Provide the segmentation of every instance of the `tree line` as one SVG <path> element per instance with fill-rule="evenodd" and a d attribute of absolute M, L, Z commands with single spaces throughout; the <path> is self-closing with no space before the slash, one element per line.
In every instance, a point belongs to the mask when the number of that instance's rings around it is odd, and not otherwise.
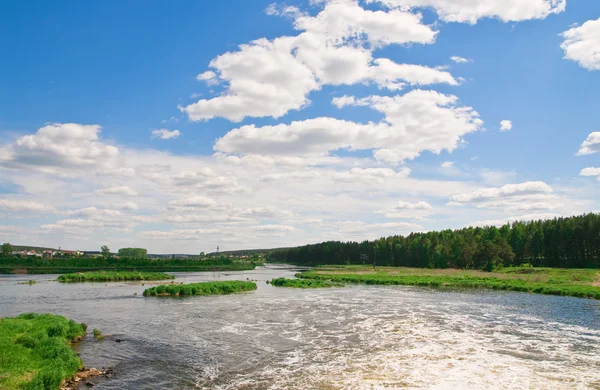
<path fill-rule="evenodd" d="M 268 262 L 285 262 L 302 265 L 339 264 L 373 264 L 379 266 L 402 266 L 424 268 L 450 268 L 491 270 L 497 267 L 528 265 L 539 267 L 584 268 L 598 268 L 600 264 L 600 214 L 591 213 L 577 216 L 525 222 L 517 222 L 500 226 L 471 227 L 455 230 L 446 230 L 423 233 L 412 233 L 407 236 L 397 235 L 378 239 L 373 241 L 349 242 L 332 241 L 292 248 L 274 250 L 268 254 Z"/>

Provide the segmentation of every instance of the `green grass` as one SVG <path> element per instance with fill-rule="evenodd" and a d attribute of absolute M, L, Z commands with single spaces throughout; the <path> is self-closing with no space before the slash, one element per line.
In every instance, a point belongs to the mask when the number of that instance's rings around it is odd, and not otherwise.
<path fill-rule="evenodd" d="M 13 389 L 36 390 L 59 389 L 63 380 L 72 376 L 84 365 L 71 347 L 71 342 L 83 337 L 86 331 L 86 326 L 56 315 L 28 313 L 14 318 L 0 318 L 0 389 Z"/>
<path fill-rule="evenodd" d="M 219 282 L 206 282 L 186 284 L 181 284 L 161 285 L 146 289 L 143 293 L 144 296 L 177 296 L 200 295 L 221 295 L 256 290 L 257 286 L 255 282 L 235 281 L 221 281 Z"/>
<path fill-rule="evenodd" d="M 374 270 L 373 267 L 359 266 L 347 267 L 320 267 L 313 270 L 301 273 L 295 276 L 305 279 L 345 283 L 356 283 L 374 285 L 407 285 L 439 287 L 482 288 L 544 294 L 549 295 L 561 295 L 585 298 L 600 299 L 600 288 L 598 284 L 599 277 L 598 270 L 573 269 L 533 268 L 522 267 L 506 268 L 494 272 L 490 272 L 443 269 L 430 269 L 379 267 Z"/>
<path fill-rule="evenodd" d="M 120 281 L 167 280 L 176 278 L 174 276 L 157 272 L 130 272 L 124 271 L 120 272 L 114 271 L 99 271 L 97 272 L 71 273 L 62 275 L 58 277 L 57 281 L 66 283 L 73 282 L 97 282 Z"/>
<path fill-rule="evenodd" d="M 325 280 L 317 279 L 296 279 L 280 278 L 276 278 L 278 279 L 273 279 L 269 282 L 274 286 L 281 287 L 304 288 L 321 288 L 338 287 L 342 287 L 345 285 L 341 283 L 336 283 Z"/>

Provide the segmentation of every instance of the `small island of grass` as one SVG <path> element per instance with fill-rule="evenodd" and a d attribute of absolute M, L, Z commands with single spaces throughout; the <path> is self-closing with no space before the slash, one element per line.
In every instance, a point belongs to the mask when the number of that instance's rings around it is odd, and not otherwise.
<path fill-rule="evenodd" d="M 297 279 L 279 278 L 275 278 L 277 279 L 272 279 L 270 283 L 274 286 L 281 287 L 304 288 L 323 288 L 338 287 L 342 287 L 345 285 L 343 283 L 327 281 L 328 280 L 312 279 Z"/>
<path fill-rule="evenodd" d="M 143 293 L 144 296 L 177 296 L 200 295 L 222 295 L 242 292 L 256 290 L 257 286 L 255 282 L 237 281 L 220 281 L 218 282 L 205 282 L 186 284 L 161 285 L 146 289 Z"/>
<path fill-rule="evenodd" d="M 0 389 L 59 389 L 64 380 L 71 377 L 84 367 L 82 361 L 71 348 L 71 343 L 82 338 L 86 332 L 86 325 L 77 323 L 57 315 L 28 313 L 12 318 L 0 318 Z"/>
<path fill-rule="evenodd" d="M 139 272 L 117 271 L 99 271 L 95 272 L 70 273 L 62 275 L 58 277 L 57 281 L 65 283 L 80 282 L 99 282 L 122 281 L 150 281 L 175 279 L 175 277 L 168 274 L 157 272 Z"/>

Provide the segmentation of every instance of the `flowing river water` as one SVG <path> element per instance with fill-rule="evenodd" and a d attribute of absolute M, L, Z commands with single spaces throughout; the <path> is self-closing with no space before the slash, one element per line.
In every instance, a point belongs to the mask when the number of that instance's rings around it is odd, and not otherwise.
<path fill-rule="evenodd" d="M 0 316 L 13 316 L 25 312 L 53 312 L 102 330 L 106 337 L 100 342 L 89 337 L 77 347 L 87 367 L 114 367 L 112 378 L 93 380 L 96 389 L 383 389 L 410 388 L 457 389 L 505 388 L 510 389 L 600 389 L 600 301 L 583 299 L 480 290 L 447 290 L 400 286 L 352 286 L 329 289 L 308 289 L 276 288 L 264 282 L 275 277 L 292 277 L 297 270 L 291 267 L 271 265 L 251 271 L 175 274 L 179 282 L 256 279 L 259 288 L 255 292 L 224 296 L 172 298 L 142 297 L 145 287 L 137 283 L 96 283 L 62 284 L 53 281 L 57 275 L 0 275 Z M 33 286 L 17 284 L 31 279 L 39 282 Z"/>

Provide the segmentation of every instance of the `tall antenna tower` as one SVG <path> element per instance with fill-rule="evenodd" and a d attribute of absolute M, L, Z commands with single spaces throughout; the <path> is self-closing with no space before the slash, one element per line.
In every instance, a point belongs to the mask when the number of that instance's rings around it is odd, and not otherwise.
<path fill-rule="evenodd" d="M 217 246 L 217 253 L 219 253 L 219 246 Z"/>

